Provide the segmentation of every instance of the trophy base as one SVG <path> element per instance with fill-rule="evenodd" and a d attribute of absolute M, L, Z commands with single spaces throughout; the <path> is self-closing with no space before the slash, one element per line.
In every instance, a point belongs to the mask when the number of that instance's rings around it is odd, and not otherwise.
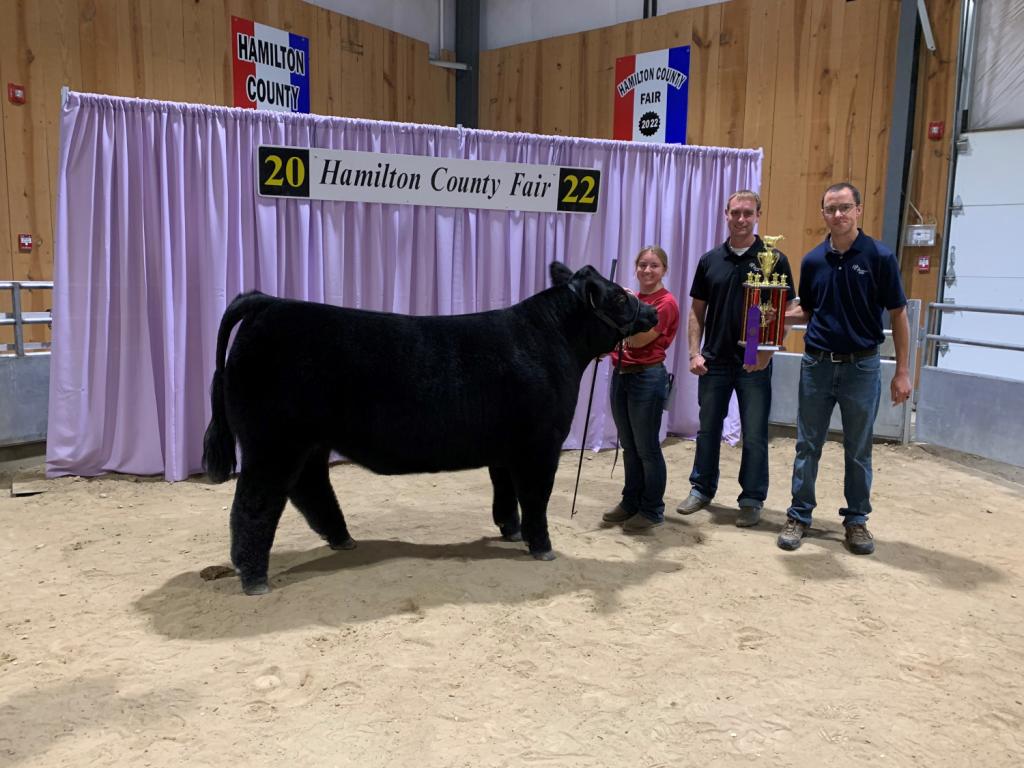
<path fill-rule="evenodd" d="M 779 351 L 784 349 L 784 347 L 780 345 L 758 345 L 757 349 L 760 351 Z M 746 348 L 748 342 L 740 340 L 738 343 L 739 346 Z"/>

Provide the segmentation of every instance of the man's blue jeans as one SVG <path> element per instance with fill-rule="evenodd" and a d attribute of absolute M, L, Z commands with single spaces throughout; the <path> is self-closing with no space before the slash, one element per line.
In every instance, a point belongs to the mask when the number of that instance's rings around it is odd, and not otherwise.
<path fill-rule="evenodd" d="M 762 508 L 767 494 L 769 479 L 768 450 L 768 421 L 771 404 L 771 363 L 763 370 L 749 373 L 737 362 L 722 364 L 708 363 L 707 372 L 698 378 L 699 426 L 694 464 L 690 479 L 693 493 L 707 502 L 713 499 L 717 491 L 719 479 L 720 449 L 724 422 L 733 390 L 737 393 L 742 431 L 742 450 L 739 477 L 741 492 L 738 498 L 738 506 Z"/>
<path fill-rule="evenodd" d="M 613 374 L 611 390 L 612 411 L 623 453 L 625 481 L 620 504 L 623 510 L 659 522 L 664 519 L 664 497 L 667 475 L 666 466 L 660 443 L 660 430 L 668 383 L 668 372 L 662 364 L 636 372 Z"/>
<path fill-rule="evenodd" d="M 844 490 L 847 506 L 839 510 L 845 525 L 865 524 L 871 511 L 870 494 L 872 479 L 872 433 L 881 393 L 880 358 L 876 355 L 845 363 L 832 363 L 829 358 L 803 354 L 799 386 L 796 456 L 794 463 L 792 486 L 792 503 L 787 515 L 809 526 L 816 503 L 815 486 L 819 461 L 835 404 L 839 405 L 842 420 L 845 463 Z"/>

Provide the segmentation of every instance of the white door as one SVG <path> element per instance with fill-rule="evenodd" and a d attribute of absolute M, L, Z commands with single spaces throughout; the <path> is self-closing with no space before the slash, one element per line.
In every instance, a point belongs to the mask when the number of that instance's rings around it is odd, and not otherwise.
<path fill-rule="evenodd" d="M 958 156 L 953 197 L 963 203 L 963 211 L 951 215 L 945 301 L 960 305 L 1024 310 L 1024 182 L 1020 173 L 1024 165 L 1024 129 L 965 133 L 968 148 Z M 1024 317 L 968 312 L 944 312 L 941 324 L 941 335 L 980 341 L 1024 345 Z M 950 343 L 948 352 L 939 354 L 938 368 L 1024 380 L 1024 352 L 976 347 Z"/>

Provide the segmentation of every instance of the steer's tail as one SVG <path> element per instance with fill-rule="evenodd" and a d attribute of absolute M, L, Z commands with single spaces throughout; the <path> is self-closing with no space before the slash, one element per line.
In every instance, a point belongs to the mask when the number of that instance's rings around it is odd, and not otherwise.
<path fill-rule="evenodd" d="M 235 439 L 226 416 L 224 386 L 224 368 L 228 344 L 233 329 L 237 323 L 251 314 L 253 310 L 266 305 L 272 298 L 256 291 L 236 296 L 225 311 L 219 327 L 217 343 L 215 370 L 211 385 L 211 396 L 212 416 L 204 437 L 203 466 L 210 480 L 217 483 L 225 482 L 236 467 Z"/>

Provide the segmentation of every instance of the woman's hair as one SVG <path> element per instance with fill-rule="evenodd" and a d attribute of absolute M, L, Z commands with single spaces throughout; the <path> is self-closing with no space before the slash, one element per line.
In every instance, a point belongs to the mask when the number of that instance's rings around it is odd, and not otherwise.
<path fill-rule="evenodd" d="M 667 273 L 668 267 L 668 256 L 664 249 L 657 245 L 649 245 L 642 248 L 635 259 L 634 266 L 638 264 L 643 255 L 647 253 L 653 253 L 659 260 Z"/>

